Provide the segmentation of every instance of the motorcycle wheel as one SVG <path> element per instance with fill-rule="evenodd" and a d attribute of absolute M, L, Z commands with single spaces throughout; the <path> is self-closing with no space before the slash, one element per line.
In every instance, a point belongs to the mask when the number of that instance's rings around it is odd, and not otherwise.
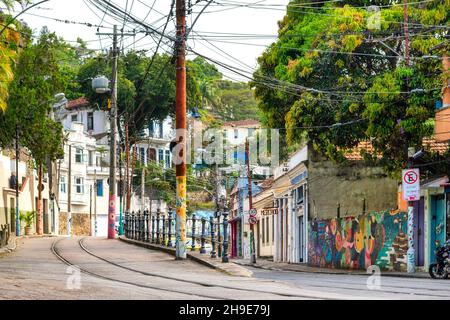
<path fill-rule="evenodd" d="M 440 271 L 439 268 L 439 267 L 437 263 L 432 263 L 429 267 L 429 272 L 430 276 L 434 279 L 447 279 L 448 277 L 448 272 L 443 267 Z"/>

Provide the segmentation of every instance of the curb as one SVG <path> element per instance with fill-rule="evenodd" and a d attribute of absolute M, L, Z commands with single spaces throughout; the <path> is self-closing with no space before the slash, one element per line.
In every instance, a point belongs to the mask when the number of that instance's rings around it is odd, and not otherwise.
<path fill-rule="evenodd" d="M 259 269 L 269 270 L 273 271 L 290 272 L 306 273 L 315 274 L 339 275 L 351 275 L 365 276 L 370 275 L 364 272 L 335 272 L 319 271 L 305 270 L 285 269 L 260 265 L 254 265 L 249 263 L 233 262 L 236 264 L 243 266 L 251 267 Z M 420 276 L 422 275 L 412 275 L 405 273 L 406 274 L 398 273 L 383 273 L 382 271 L 381 275 L 391 277 L 407 278 L 422 279 L 429 279 L 426 275 Z"/>
<path fill-rule="evenodd" d="M 222 267 L 221 262 L 217 262 L 209 261 L 195 254 L 187 252 L 187 258 L 208 267 L 232 276 L 251 277 L 252 272 L 240 266 L 238 267 L 243 270 L 235 271 L 231 270 L 224 265 Z M 126 238 L 123 236 L 119 236 L 118 239 L 124 242 L 135 245 L 152 250 L 157 250 L 175 256 L 176 254 L 176 249 L 139 241 L 131 239 Z M 239 265 L 231 262 L 227 265 L 237 267 Z"/>

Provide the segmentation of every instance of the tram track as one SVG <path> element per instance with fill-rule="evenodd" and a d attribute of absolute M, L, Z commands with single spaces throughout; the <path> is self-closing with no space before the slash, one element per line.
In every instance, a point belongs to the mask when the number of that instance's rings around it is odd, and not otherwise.
<path fill-rule="evenodd" d="M 195 293 L 178 290 L 164 288 L 127 281 L 113 278 L 90 271 L 79 266 L 73 263 L 66 258 L 61 254 L 60 250 L 58 250 L 57 245 L 62 239 L 56 239 L 52 244 L 51 250 L 54 255 L 60 260 L 64 263 L 69 266 L 76 266 L 81 272 L 96 278 L 98 278 L 109 281 L 125 284 L 142 288 L 150 289 L 160 291 L 176 293 L 185 295 L 190 297 L 195 296 L 200 298 L 204 298 L 220 300 L 224 300 L 224 298 L 216 296 L 201 294 L 195 294 Z"/>
<path fill-rule="evenodd" d="M 216 284 L 206 283 L 206 282 L 190 280 L 167 276 L 140 270 L 124 266 L 115 262 L 95 254 L 88 249 L 86 247 L 83 242 L 85 238 L 83 238 L 78 241 L 79 245 L 83 251 L 92 256 L 107 263 L 126 270 L 137 273 L 147 276 L 154 277 L 175 281 L 208 287 L 220 288 L 240 291 L 267 294 L 275 295 L 288 298 L 294 298 L 317 299 L 323 299 L 323 297 L 314 296 L 310 295 L 302 295 L 261 290 L 242 288 L 231 286 Z"/>

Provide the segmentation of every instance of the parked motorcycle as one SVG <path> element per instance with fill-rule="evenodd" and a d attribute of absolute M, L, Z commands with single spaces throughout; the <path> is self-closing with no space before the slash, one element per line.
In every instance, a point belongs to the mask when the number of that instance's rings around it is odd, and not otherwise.
<path fill-rule="evenodd" d="M 437 242 L 437 248 L 435 252 L 436 254 L 436 263 L 432 263 L 429 267 L 429 272 L 430 276 L 434 279 L 447 279 L 449 275 L 450 271 L 450 240 L 447 240 L 443 246 L 438 246 Z"/>

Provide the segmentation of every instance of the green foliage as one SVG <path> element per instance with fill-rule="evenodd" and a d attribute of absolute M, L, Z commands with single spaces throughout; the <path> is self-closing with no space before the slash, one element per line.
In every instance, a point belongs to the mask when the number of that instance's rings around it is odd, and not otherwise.
<path fill-rule="evenodd" d="M 20 132 L 20 143 L 29 149 L 37 165 L 45 164 L 47 158 L 54 160 L 63 156 L 62 143 L 63 138 L 61 125 L 50 118 L 51 106 L 55 94 L 64 90 L 65 80 L 61 75 L 57 52 L 61 45 L 61 40 L 44 28 L 41 33 L 36 44 L 28 43 L 22 52 L 15 70 L 15 76 L 10 88 L 8 104 L 8 108 L 5 113 L 0 116 L 5 125 L 1 127 L 0 141 L 2 146 L 10 146 L 14 138 L 15 128 L 17 124 Z"/>
<path fill-rule="evenodd" d="M 360 0 L 312 5 L 300 9 L 294 5 L 305 4 L 308 0 L 296 0 L 290 2 L 286 16 L 279 24 L 279 39 L 266 50 L 258 60 L 260 66 L 254 74 L 254 86 L 259 108 L 265 114 L 262 118 L 269 127 L 286 129 L 286 137 L 289 144 L 294 145 L 304 140 L 309 140 L 321 154 L 337 161 L 344 161 L 343 153 L 364 141 L 371 140 L 377 154 L 381 155 L 380 161 L 390 172 L 396 172 L 406 165 L 406 147 L 421 147 L 423 137 L 432 134 L 432 128 L 427 120 L 434 116 L 434 103 L 439 99 L 443 78 L 440 59 L 426 58 L 421 56 L 439 54 L 430 48 L 446 40 L 447 29 L 426 27 L 430 25 L 449 25 L 450 2 L 443 0 L 411 5 L 409 11 L 409 18 L 411 25 L 411 65 L 406 67 L 404 58 L 403 8 L 400 4 L 381 8 L 381 29 L 369 28 L 370 13 L 360 6 L 372 4 L 387 5 L 392 3 L 383 0 L 369 3 Z M 363 120 L 347 126 L 322 127 L 338 123 L 352 122 L 356 120 Z M 426 89 L 426 94 L 415 93 L 404 94 L 415 88 Z M 287 154 L 288 144 L 283 151 Z M 303 127 L 319 127 L 309 129 Z"/>
<path fill-rule="evenodd" d="M 201 107 L 199 111 L 204 122 L 213 123 L 217 121 L 225 121 L 251 119 L 259 120 L 260 116 L 258 113 L 257 103 L 254 97 L 253 92 L 250 87 L 246 83 L 224 80 L 222 75 L 213 64 L 209 64 L 203 57 L 198 57 L 188 63 L 188 69 L 192 74 L 198 84 L 201 97 Z"/>
<path fill-rule="evenodd" d="M 25 227 L 30 227 L 33 225 L 36 214 L 36 211 L 31 211 L 25 212 L 21 211 L 19 215 L 19 219 L 20 221 L 25 223 Z"/>

